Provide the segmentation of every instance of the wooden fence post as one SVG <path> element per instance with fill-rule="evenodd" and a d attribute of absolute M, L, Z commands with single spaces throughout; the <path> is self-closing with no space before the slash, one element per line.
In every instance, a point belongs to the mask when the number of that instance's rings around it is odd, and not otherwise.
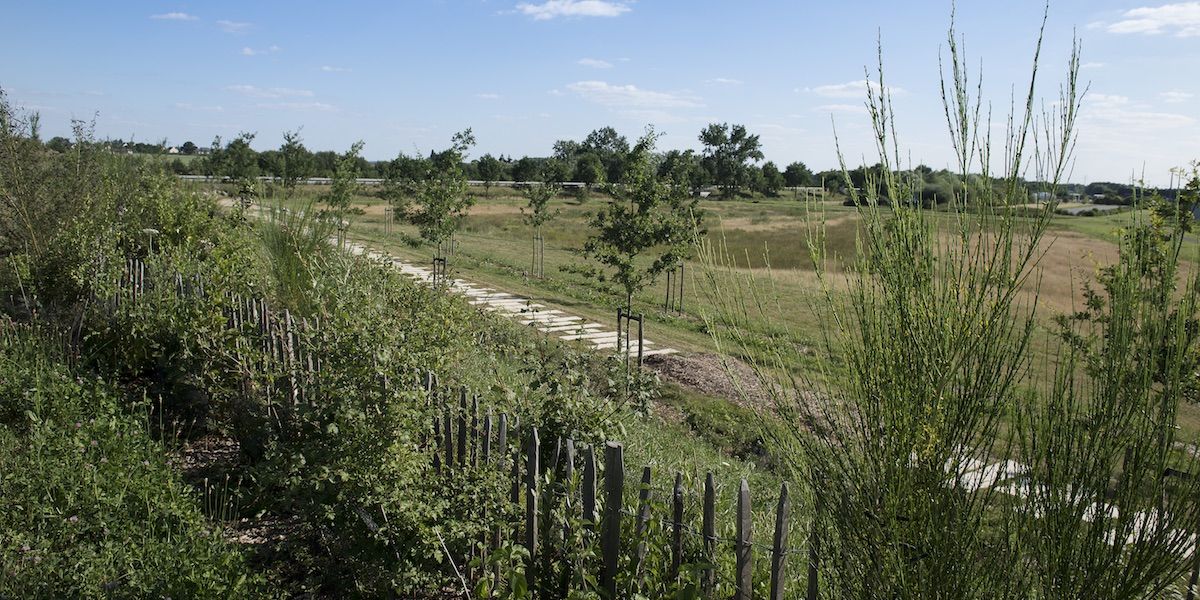
<path fill-rule="evenodd" d="M 589 445 L 584 457 L 584 464 L 583 479 L 581 484 L 582 498 L 583 521 L 588 528 L 594 529 L 598 521 L 596 511 L 596 455 L 594 445 Z"/>
<path fill-rule="evenodd" d="M 433 420 L 432 443 L 433 441 L 433 463 L 436 474 L 442 475 L 442 467 L 440 457 L 440 450 L 441 438 L 440 434 L 441 426 L 441 417 L 435 413 Z"/>
<path fill-rule="evenodd" d="M 460 389 L 460 399 L 458 421 L 457 460 L 460 467 L 466 465 L 468 461 L 467 458 L 468 418 L 467 389 L 464 387 Z"/>
<path fill-rule="evenodd" d="M 531 427 L 528 440 L 526 474 L 526 516 L 525 521 L 526 547 L 529 554 L 526 572 L 526 576 L 532 597 L 540 596 L 537 591 L 538 528 L 538 493 L 540 473 L 539 456 L 539 439 L 537 427 Z"/>
<path fill-rule="evenodd" d="M 703 502 L 702 530 L 705 566 L 702 577 L 702 592 L 704 597 L 709 598 L 713 594 L 715 579 L 714 567 L 715 561 L 715 488 L 713 474 L 709 471 L 706 475 Z"/>
<path fill-rule="evenodd" d="M 445 406 L 443 416 L 443 439 L 445 459 L 444 460 L 444 466 L 449 473 L 454 463 L 454 456 L 452 438 L 451 416 L 447 406 Z"/>
<path fill-rule="evenodd" d="M 483 429 L 483 435 L 481 454 L 481 464 L 485 465 L 491 463 L 491 440 L 493 433 L 493 419 L 490 407 L 484 418 Z"/>
<path fill-rule="evenodd" d="M 751 541 L 752 527 L 750 493 L 748 482 L 743 478 L 740 486 L 737 507 L 736 556 L 736 568 L 735 579 L 737 590 L 735 597 L 738 600 L 750 600 L 752 593 L 752 550 Z"/>
<path fill-rule="evenodd" d="M 678 579 L 682 558 L 682 536 L 683 504 L 683 493 L 682 474 L 677 472 L 672 493 L 672 516 L 671 563 L 668 580 L 674 583 Z"/>
<path fill-rule="evenodd" d="M 635 530 L 635 536 L 638 541 L 636 560 L 634 567 L 634 573 L 637 579 L 639 591 L 643 580 L 643 568 L 647 547 L 644 537 L 650 516 L 651 470 L 650 466 L 644 466 L 639 491 L 639 510 Z"/>
<path fill-rule="evenodd" d="M 570 492 L 575 473 L 575 447 L 572 438 L 567 438 L 565 444 L 565 461 L 563 473 L 564 517 L 562 524 L 561 542 L 564 546 L 569 548 L 573 542 L 574 533 L 571 524 L 573 513 L 574 503 Z M 558 597 L 565 598 L 569 595 L 570 587 L 570 582 L 574 568 L 570 552 L 564 552 L 565 560 L 562 566 Z"/>
<path fill-rule="evenodd" d="M 471 435 L 470 464 L 473 466 L 478 466 L 479 444 L 479 437 L 480 433 L 479 424 L 479 399 L 477 395 L 472 395 L 471 410 Z"/>
<path fill-rule="evenodd" d="M 600 579 L 600 589 L 610 599 L 617 599 L 616 576 L 619 561 L 621 513 L 624 482 L 623 445 L 615 442 L 607 442 L 605 449 L 605 467 L 604 478 L 605 494 L 604 515 L 601 525 L 601 545 L 603 564 Z"/>
<path fill-rule="evenodd" d="M 785 481 L 781 486 L 780 495 L 776 513 L 776 519 L 771 562 L 771 583 L 770 600 L 782 600 L 784 596 L 785 580 L 784 576 L 789 514 L 789 494 L 788 486 Z"/>

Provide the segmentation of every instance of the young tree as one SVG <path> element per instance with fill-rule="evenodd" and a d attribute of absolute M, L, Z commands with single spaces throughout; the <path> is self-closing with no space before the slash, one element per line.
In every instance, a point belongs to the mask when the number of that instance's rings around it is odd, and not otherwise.
<path fill-rule="evenodd" d="M 312 176 L 314 164 L 312 153 L 304 146 L 299 129 L 283 133 L 283 142 L 278 152 L 279 176 L 285 191 L 286 196 L 290 198 L 293 194 L 297 184 L 302 180 Z"/>
<path fill-rule="evenodd" d="M 257 134 L 245 132 L 241 132 L 234 140 L 230 141 L 220 153 L 220 175 L 233 181 L 238 187 L 238 196 L 246 203 L 258 195 L 258 182 L 257 178 L 260 173 L 257 154 L 250 145 Z"/>
<path fill-rule="evenodd" d="M 462 164 L 467 152 L 475 143 L 473 131 L 469 128 L 452 136 L 451 147 L 437 155 L 438 160 L 426 161 L 427 169 L 424 178 L 417 184 L 416 203 L 409 207 L 407 216 L 410 222 L 417 227 L 422 238 L 434 245 L 438 256 L 443 256 L 443 244 L 450 239 L 457 230 L 470 207 L 476 202 L 470 195 Z"/>
<path fill-rule="evenodd" d="M 528 202 L 527 210 L 522 208 L 523 221 L 533 229 L 533 255 L 531 273 L 535 276 L 540 277 L 544 275 L 540 258 L 543 252 L 544 244 L 542 233 L 542 226 L 557 216 L 558 211 L 549 211 L 549 202 L 561 191 L 558 185 L 548 182 L 541 185 L 530 186 L 525 192 Z"/>
<path fill-rule="evenodd" d="M 485 195 L 489 194 L 491 185 L 502 177 L 504 166 L 501 161 L 490 154 L 485 154 L 478 159 L 476 166 L 479 178 L 484 182 L 485 190 Z"/>
<path fill-rule="evenodd" d="M 717 185 L 721 187 L 724 195 L 729 196 L 736 194 L 748 179 L 749 163 L 763 159 L 759 135 L 750 135 L 743 125 L 718 124 L 714 123 L 707 126 L 698 137 L 704 146 L 702 162 L 709 171 Z"/>
<path fill-rule="evenodd" d="M 584 246 L 585 254 L 608 268 L 623 293 L 625 308 L 632 309 L 632 298 L 641 289 L 652 282 L 661 273 L 676 266 L 686 255 L 703 218 L 698 203 L 687 191 L 686 187 L 655 176 L 651 158 L 657 136 L 651 128 L 630 152 L 625 185 L 612 191 L 615 199 L 594 215 L 590 223 L 593 231 Z"/>
<path fill-rule="evenodd" d="M 330 186 L 330 190 L 320 196 L 319 200 L 327 205 L 327 211 L 339 220 L 350 212 L 354 195 L 358 192 L 359 162 L 360 154 L 364 144 L 361 140 L 353 143 L 349 150 L 338 159 Z"/>

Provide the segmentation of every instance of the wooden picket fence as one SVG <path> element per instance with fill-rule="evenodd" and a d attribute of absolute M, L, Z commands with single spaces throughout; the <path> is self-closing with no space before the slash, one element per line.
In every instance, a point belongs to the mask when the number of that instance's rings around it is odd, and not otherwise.
<path fill-rule="evenodd" d="M 636 507 L 625 507 L 626 469 L 623 444 L 609 440 L 601 446 L 576 444 L 572 438 L 556 438 L 552 457 L 542 457 L 543 444 L 537 427 L 520 428 L 519 418 L 502 413 L 497 417 L 464 388 L 454 390 L 438 387 L 435 375 L 424 379 L 436 409 L 427 445 L 437 475 L 449 475 L 453 470 L 484 468 L 507 470 L 511 485 L 508 501 L 522 511 L 521 526 L 509 534 L 529 552 L 525 566 L 526 580 L 535 582 L 544 544 L 571 538 L 569 522 L 558 524 L 567 531 L 540 531 L 545 504 L 567 506 L 587 526 L 597 525 L 602 565 L 596 581 L 606 598 L 619 598 L 617 583 L 622 550 L 622 520 L 633 518 L 635 538 L 640 539 L 652 517 L 650 500 L 652 472 L 648 465 L 642 469 Z M 731 541 L 717 536 L 714 474 L 707 472 L 702 493 L 702 519 L 699 531 L 684 519 L 685 491 L 682 474 L 676 472 L 672 488 L 670 514 L 659 520 L 670 533 L 670 562 L 667 573 L 668 580 L 678 580 L 683 559 L 685 534 L 702 540 L 700 591 L 703 597 L 711 598 L 716 587 L 715 559 L 721 542 L 732 542 L 736 563 L 733 583 L 735 600 L 750 600 L 754 586 L 754 564 L 756 549 L 769 557 L 770 598 L 798 597 L 797 578 L 788 575 L 788 556 L 804 553 L 808 555 L 804 599 L 815 600 L 818 596 L 819 538 L 811 531 L 806 549 L 787 548 L 790 517 L 789 486 L 783 482 L 775 510 L 774 534 L 769 546 L 752 541 L 752 513 L 750 485 L 742 478 L 737 496 L 736 535 Z M 632 545 L 634 553 L 629 564 L 635 576 L 642 572 L 647 553 L 645 541 Z M 540 589 L 541 598 L 566 597 L 569 582 L 563 581 L 557 589 Z M 505 532 L 498 530 L 486 541 L 484 555 L 501 546 Z M 482 577 L 500 578 L 496 572 L 478 574 Z M 570 489 L 578 489 L 578 497 L 570 496 Z M 565 485 L 580 477 L 578 486 Z M 541 485 L 548 474 L 550 485 Z"/>
<path fill-rule="evenodd" d="M 670 558 L 666 577 L 676 581 L 684 564 L 684 535 L 701 542 L 700 592 L 705 599 L 713 596 L 717 586 L 717 553 L 730 546 L 736 560 L 732 583 L 736 600 L 750 600 L 754 586 L 756 553 L 769 559 L 770 600 L 799 596 L 798 578 L 788 572 L 790 556 L 807 554 L 804 599 L 815 600 L 818 596 L 819 538 L 810 530 L 806 548 L 787 547 L 791 511 L 788 484 L 782 484 L 775 509 L 774 532 L 769 544 L 753 542 L 751 492 L 748 482 L 742 479 L 737 494 L 734 539 L 717 536 L 715 483 L 713 473 L 707 472 L 701 494 L 702 515 L 699 529 L 684 519 L 685 490 L 682 474 L 676 472 L 671 490 L 670 515 L 651 516 L 651 467 L 642 468 L 636 507 L 625 507 L 626 469 L 623 444 L 611 440 L 599 446 L 578 444 L 571 438 L 555 439 L 553 456 L 542 457 L 543 444 L 536 426 L 521 428 L 520 417 L 494 413 L 464 388 L 443 387 L 434 373 L 426 373 L 422 379 L 434 418 L 425 441 L 435 475 L 449 475 L 455 470 L 487 468 L 505 471 L 510 482 L 508 502 L 522 512 L 521 524 L 510 532 L 499 526 L 483 542 L 485 556 L 508 540 L 519 543 L 527 550 L 526 580 L 536 582 L 545 544 L 571 538 L 570 523 L 559 523 L 567 531 L 549 531 L 542 527 L 544 506 L 566 506 L 599 540 L 600 569 L 595 578 L 602 594 L 618 599 L 618 582 L 622 560 L 622 523 L 632 518 L 635 539 L 640 539 L 653 517 L 669 532 Z M 320 330 L 320 320 L 295 319 L 287 310 L 275 312 L 264 299 L 224 293 L 226 327 L 243 333 L 238 338 L 239 361 L 251 371 L 273 374 L 266 388 L 257 391 L 267 397 L 273 423 L 287 423 L 290 411 L 318 394 L 320 386 L 312 386 L 322 371 L 322 359 L 308 339 Z M 140 259 L 128 260 L 116 294 L 108 300 L 113 309 L 127 302 L 138 302 L 154 287 L 155 279 Z M 209 298 L 204 279 L 175 274 L 169 278 L 176 297 Z M 648 554 L 645 541 L 634 544 L 628 565 L 635 577 L 642 572 Z M 530 589 L 540 598 L 566 597 L 570 581 L 564 580 L 558 589 Z M 477 569 L 473 576 L 501 579 L 500 571 Z M 390 383 L 384 378 L 377 383 L 386 388 Z M 579 486 L 564 485 L 578 478 Z M 541 485 L 547 475 L 552 485 Z"/>

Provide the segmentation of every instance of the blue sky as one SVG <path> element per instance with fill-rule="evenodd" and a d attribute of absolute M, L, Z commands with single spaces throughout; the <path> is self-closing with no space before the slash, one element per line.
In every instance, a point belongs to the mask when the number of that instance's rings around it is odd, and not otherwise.
<path fill-rule="evenodd" d="M 882 38 L 888 84 L 893 87 L 902 146 L 912 162 L 945 168 L 952 159 L 938 88 L 938 58 L 949 20 L 950 2 L 850 0 L 834 2 L 695 0 L 413 0 L 382 2 L 199 2 L 154 0 L 122 2 L 20 2 L 5 6 L 5 34 L 0 37 L 0 83 L 15 104 L 41 112 L 45 136 L 66 134 L 71 117 L 96 118 L 99 136 L 207 145 L 216 134 L 228 138 L 243 130 L 257 132 L 256 148 L 276 147 L 283 131 L 301 126 L 309 148 L 343 150 L 360 138 L 372 160 L 444 148 L 453 132 L 472 126 L 479 141 L 473 154 L 546 155 L 555 139 L 580 139 L 597 127 L 611 125 L 633 139 L 650 123 L 665 134 L 659 148 L 696 148 L 698 131 L 708 122 L 739 122 L 761 135 L 766 156 L 781 165 L 800 159 L 818 170 L 836 165 L 831 116 L 850 163 L 872 154 L 863 90 L 864 66 L 876 63 L 876 35 Z M 1144 170 L 1148 182 L 1166 183 L 1168 169 L 1200 157 L 1200 2 L 1154 3 L 1144 0 L 1054 0 L 1050 9 L 1040 82 L 1047 103 L 1056 99 L 1075 31 L 1083 43 L 1083 77 L 1091 86 L 1081 117 L 1073 180 L 1126 180 Z M 997 123 L 1013 91 L 1024 88 L 1043 4 L 1025 0 L 1003 2 L 960 0 L 957 19 L 973 69 L 982 61 L 985 95 L 994 102 Z"/>

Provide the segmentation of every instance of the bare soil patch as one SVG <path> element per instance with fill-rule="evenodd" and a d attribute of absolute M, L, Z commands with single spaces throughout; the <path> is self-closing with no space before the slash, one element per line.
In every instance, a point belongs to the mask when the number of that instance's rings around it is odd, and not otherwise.
<path fill-rule="evenodd" d="M 655 355 L 645 358 L 645 365 L 655 371 L 664 379 L 703 394 L 726 399 L 737 404 L 759 410 L 770 410 L 772 401 L 769 394 L 762 386 L 758 377 L 750 366 L 732 357 L 722 357 L 714 354 L 705 353 L 685 355 L 679 354 Z"/>

